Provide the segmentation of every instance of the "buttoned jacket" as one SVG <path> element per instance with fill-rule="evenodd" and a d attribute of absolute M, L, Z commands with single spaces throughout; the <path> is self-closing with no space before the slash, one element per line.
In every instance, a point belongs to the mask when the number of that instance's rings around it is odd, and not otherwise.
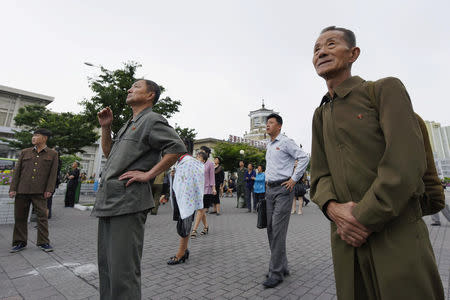
<path fill-rule="evenodd" d="M 45 192 L 49 192 L 53 193 L 55 189 L 58 167 L 58 153 L 55 151 L 47 147 L 42 150 L 38 153 L 36 147 L 30 147 L 22 150 L 20 154 L 15 168 L 12 182 L 10 186 L 10 192 L 15 192 L 19 194 L 41 194 Z"/>

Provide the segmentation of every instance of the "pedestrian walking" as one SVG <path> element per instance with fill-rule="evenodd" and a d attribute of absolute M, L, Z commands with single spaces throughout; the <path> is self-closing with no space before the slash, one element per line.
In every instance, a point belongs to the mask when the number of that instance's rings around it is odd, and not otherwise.
<path fill-rule="evenodd" d="M 32 141 L 33 147 L 23 149 L 20 154 L 16 164 L 12 181 L 10 185 L 9 194 L 10 198 L 15 198 L 14 207 L 14 211 L 15 221 L 13 235 L 12 248 L 10 252 L 14 253 L 23 250 L 27 246 L 28 236 L 28 218 L 31 202 L 37 215 L 37 240 L 36 245 L 42 250 L 46 252 L 50 252 L 54 250 L 50 244 L 49 237 L 47 207 L 47 200 L 55 190 L 58 166 L 58 153 L 47 146 L 47 142 L 51 135 L 50 131 L 46 129 L 39 129 L 33 132 Z"/>
<path fill-rule="evenodd" d="M 245 178 L 247 171 L 247 170 L 244 166 L 244 161 L 240 160 L 242 161 L 239 161 L 239 167 L 236 171 L 237 175 L 236 187 L 237 197 L 237 201 L 236 208 L 240 208 L 239 207 L 243 208 L 247 207 L 245 197 L 246 183 Z M 242 198 L 242 203 L 241 201 Z"/>
<path fill-rule="evenodd" d="M 74 207 L 76 195 L 76 192 L 78 185 L 80 177 L 79 163 L 75 161 L 72 165 L 72 169 L 66 176 L 68 180 L 67 185 L 65 197 L 65 207 Z"/>
<path fill-rule="evenodd" d="M 245 174 L 246 187 L 245 192 L 245 197 L 247 208 L 249 213 L 251 212 L 252 204 L 252 195 L 254 199 L 253 191 L 253 187 L 256 175 L 256 173 L 253 169 L 253 164 L 249 163 L 247 167 L 247 171 Z M 256 207 L 253 207 L 253 210 L 256 211 Z"/>
<path fill-rule="evenodd" d="M 421 199 L 425 190 L 423 176 L 427 168 L 424 140 L 407 91 L 400 80 L 392 77 L 381 79 L 372 83 L 351 75 L 352 64 L 358 59 L 360 53 L 354 33 L 348 29 L 333 26 L 323 29 L 314 46 L 313 63 L 318 75 L 325 79 L 328 91 L 315 111 L 313 120 L 311 164 L 311 191 L 312 199 L 331 222 L 331 241 L 337 297 L 344 300 L 361 299 L 375 299 L 392 300 L 396 299 L 423 300 L 444 299 L 443 289 L 426 225 L 422 219 Z"/>
<path fill-rule="evenodd" d="M 204 187 L 203 204 L 203 208 L 197 210 L 195 221 L 193 229 L 191 233 L 191 238 L 196 238 L 198 233 L 197 230 L 201 221 L 203 224 L 203 229 L 200 234 L 203 235 L 207 235 L 209 232 L 209 227 L 207 221 L 206 212 L 213 202 L 214 196 L 217 192 L 216 190 L 215 183 L 214 164 L 208 160 L 209 153 L 203 151 L 199 151 L 196 156 L 199 161 L 204 164 Z"/>
<path fill-rule="evenodd" d="M 308 157 L 298 145 L 291 139 L 280 133 L 283 123 L 283 119 L 277 114 L 271 114 L 267 117 L 266 132 L 270 136 L 270 140 L 267 145 L 266 160 L 266 170 L 265 175 L 267 183 L 267 187 L 265 196 L 267 212 L 267 232 L 271 254 L 267 278 L 263 284 L 266 288 L 273 288 L 279 285 L 283 281 L 283 277 L 289 275 L 288 262 L 286 252 L 286 238 L 293 198 L 293 189 L 297 181 L 299 181 L 305 171 L 309 161 Z M 294 168 L 295 162 L 297 160 L 297 167 Z"/>
<path fill-rule="evenodd" d="M 119 131 L 115 136 L 114 143 L 111 137 L 111 127 L 113 120 L 113 114 L 109 106 L 98 113 L 99 123 L 102 129 L 101 144 L 103 152 L 107 158 L 92 215 L 98 217 L 98 259 L 100 299 L 141 299 L 141 262 L 143 246 L 145 224 L 149 210 L 154 207 L 150 181 L 177 161 L 181 154 L 186 153 L 186 148 L 175 131 L 160 114 L 153 112 L 152 108 L 158 101 L 160 94 L 160 87 L 153 81 L 143 79 L 135 82 L 128 91 L 126 102 L 132 109 L 133 115 Z"/>
<path fill-rule="evenodd" d="M 173 220 L 177 222 L 177 232 L 180 237 L 179 247 L 177 253 L 168 260 L 166 264 L 173 265 L 184 263 L 189 257 L 190 253 L 188 247 L 189 237 L 196 210 L 203 209 L 204 179 L 204 165 L 191 156 L 193 147 L 193 141 L 185 138 L 184 142 L 188 152 L 180 158 L 176 164 L 172 183 L 170 191 L 171 191 L 170 199 L 173 206 Z"/>

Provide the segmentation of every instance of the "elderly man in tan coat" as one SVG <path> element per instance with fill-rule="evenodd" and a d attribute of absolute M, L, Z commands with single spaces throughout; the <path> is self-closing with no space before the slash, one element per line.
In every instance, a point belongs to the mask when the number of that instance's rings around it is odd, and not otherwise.
<path fill-rule="evenodd" d="M 351 76 L 351 67 L 360 54 L 354 34 L 349 30 L 332 26 L 322 31 L 314 47 L 313 63 L 318 75 L 326 80 L 328 91 L 314 114 L 311 165 L 311 192 L 313 200 L 331 221 L 331 241 L 338 299 L 345 300 L 381 299 L 385 300 L 412 299 L 422 300 L 444 299 L 443 289 L 430 242 L 427 228 L 422 219 L 420 200 L 424 192 L 423 176 L 426 169 L 426 161 L 422 135 L 407 92 L 400 80 L 393 78 L 387 78 L 376 81 L 373 85 L 377 108 L 372 105 L 368 91 L 368 83 L 358 76 Z"/>

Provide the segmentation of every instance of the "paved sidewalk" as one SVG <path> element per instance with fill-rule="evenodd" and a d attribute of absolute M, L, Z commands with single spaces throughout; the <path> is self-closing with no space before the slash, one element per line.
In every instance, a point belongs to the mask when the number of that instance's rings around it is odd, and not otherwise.
<path fill-rule="evenodd" d="M 223 210 L 221 216 L 207 215 L 211 233 L 191 241 L 189 247 L 191 254 L 187 263 L 168 267 L 166 262 L 170 256 L 174 255 L 178 246 L 178 239 L 170 205 L 162 206 L 158 215 L 148 217 L 142 266 L 143 299 L 336 299 L 329 238 L 329 224 L 314 203 L 305 208 L 303 216 L 293 215 L 290 222 L 287 245 L 291 275 L 276 289 L 264 289 L 261 284 L 268 269 L 269 253 L 266 231 L 256 228 L 256 215 L 234 207 L 236 202 L 235 198 L 222 198 Z M 29 228 L 29 241 L 27 249 L 17 254 L 9 254 L 13 225 L 0 225 L 0 299 L 98 299 L 98 275 L 96 265 L 96 242 L 97 220 L 89 216 L 90 212 L 63 207 L 63 200 L 59 195 L 54 201 L 53 219 L 49 220 L 51 242 L 55 249 L 54 253 L 44 253 L 35 246 L 36 236 L 35 222 Z M 446 299 L 450 300 L 449 293 L 450 255 L 450 224 L 441 216 L 442 227 L 429 227 L 430 234 L 446 293 Z M 426 222 L 430 225 L 430 217 L 425 217 Z M 93 201 L 85 198 L 83 202 Z"/>

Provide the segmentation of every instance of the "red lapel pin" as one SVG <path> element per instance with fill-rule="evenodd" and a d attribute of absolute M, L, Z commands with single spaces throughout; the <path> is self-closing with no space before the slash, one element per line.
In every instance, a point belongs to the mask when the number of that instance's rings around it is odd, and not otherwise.
<path fill-rule="evenodd" d="M 358 114 L 357 117 L 357 118 L 361 120 L 362 118 L 363 120 L 363 115 L 362 114 Z"/>

